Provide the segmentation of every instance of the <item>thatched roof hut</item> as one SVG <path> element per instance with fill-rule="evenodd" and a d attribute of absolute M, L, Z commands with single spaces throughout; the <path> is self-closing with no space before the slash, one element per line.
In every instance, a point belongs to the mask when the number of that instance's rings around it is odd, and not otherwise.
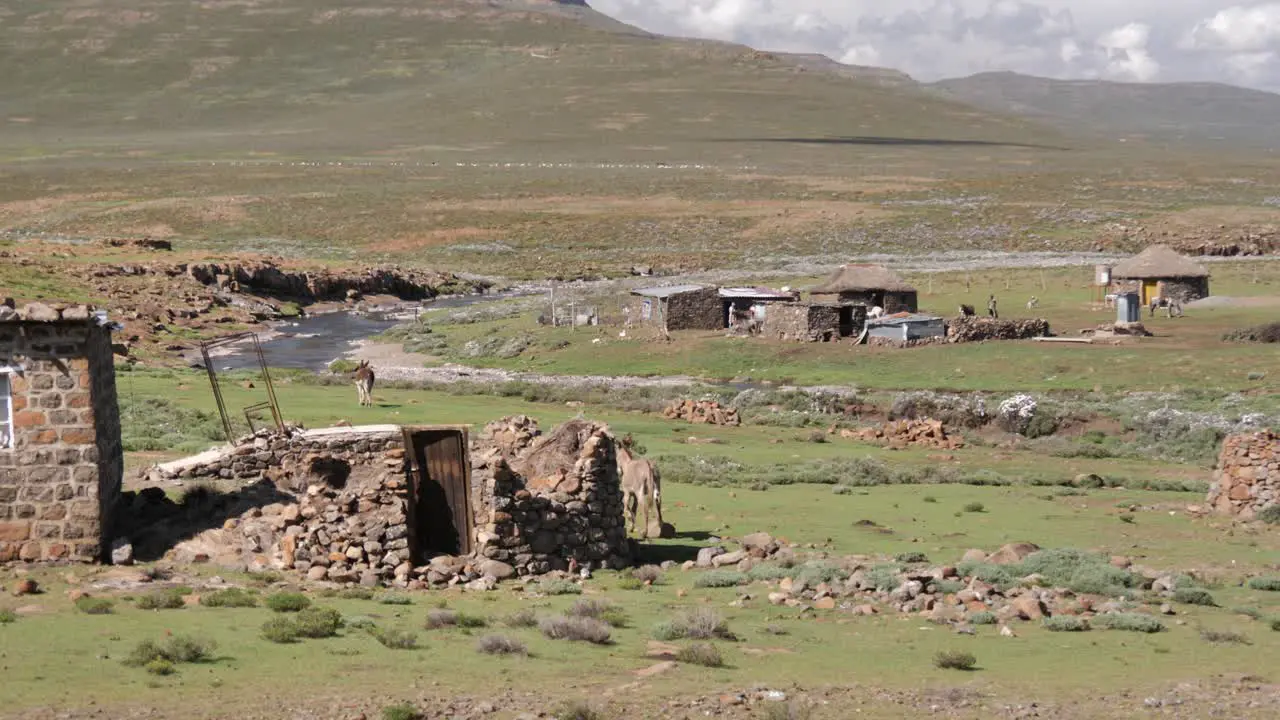
<path fill-rule="evenodd" d="M 838 269 L 823 282 L 809 290 L 814 294 L 834 294 L 876 291 L 901 292 L 917 292 L 916 288 L 908 284 L 896 273 L 881 265 L 865 264 L 846 264 Z"/>
<path fill-rule="evenodd" d="M 1112 273 L 1114 278 L 1139 280 L 1145 279 L 1188 278 L 1206 278 L 1210 275 L 1204 267 L 1181 255 L 1166 245 L 1152 245 L 1141 253 L 1114 266 Z"/>

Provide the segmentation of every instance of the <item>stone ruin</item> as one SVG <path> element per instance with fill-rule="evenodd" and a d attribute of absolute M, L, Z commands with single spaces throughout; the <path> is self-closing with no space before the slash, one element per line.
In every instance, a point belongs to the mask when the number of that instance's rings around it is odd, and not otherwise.
<path fill-rule="evenodd" d="M 990 340 L 1017 340 L 1051 336 L 1049 322 L 1039 318 L 1015 319 L 1004 320 L 979 317 L 959 317 L 948 321 L 946 339 L 947 343 L 978 342 Z"/>
<path fill-rule="evenodd" d="M 614 441 L 606 425 L 573 419 L 545 435 L 529 417 L 511 417 L 490 424 L 467 444 L 465 428 L 406 428 L 383 426 L 296 431 L 286 435 L 260 435 L 232 448 L 153 468 L 152 480 L 233 481 L 242 488 L 230 494 L 206 493 L 209 506 L 203 510 L 167 500 L 156 489 L 126 495 L 127 514 L 136 520 L 129 537 L 140 556 L 162 552 L 176 562 L 210 562 L 238 569 L 295 571 L 314 581 L 419 588 L 465 583 L 491 588 L 497 580 L 580 568 L 629 566 L 632 548 L 625 531 Z M 422 450 L 415 440 L 423 434 L 438 439 L 460 438 L 459 494 L 428 476 L 448 473 L 447 459 Z"/>
<path fill-rule="evenodd" d="M 925 418 L 890 421 L 881 426 L 857 429 L 844 429 L 839 431 L 840 437 L 871 443 L 882 443 L 891 449 L 904 449 L 911 446 L 950 450 L 964 448 L 964 441 L 960 438 L 948 434 L 941 421 Z M 834 426 L 828 430 L 828 434 L 837 434 Z"/>
<path fill-rule="evenodd" d="M 698 400 L 684 399 L 674 401 L 663 409 L 663 416 L 668 419 L 682 420 L 690 423 L 725 426 L 739 426 L 741 421 L 738 409 L 721 405 L 718 401 L 710 400 Z"/>
<path fill-rule="evenodd" d="M 1224 440 L 1213 484 L 1206 501 L 1215 511 L 1249 520 L 1267 507 L 1280 505 L 1280 435 L 1269 429 L 1258 432 L 1229 436 Z"/>

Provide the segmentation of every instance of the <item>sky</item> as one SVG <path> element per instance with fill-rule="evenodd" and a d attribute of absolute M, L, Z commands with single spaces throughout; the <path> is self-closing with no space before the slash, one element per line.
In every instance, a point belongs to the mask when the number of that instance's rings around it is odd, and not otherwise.
<path fill-rule="evenodd" d="M 766 50 L 821 53 L 844 63 L 896 68 L 924 81 L 1002 70 L 1056 78 L 1104 79 L 1137 82 L 1214 81 L 1280 91 L 1280 3 L 1221 0 L 587 0 L 594 9 L 652 32 L 733 41 Z"/>

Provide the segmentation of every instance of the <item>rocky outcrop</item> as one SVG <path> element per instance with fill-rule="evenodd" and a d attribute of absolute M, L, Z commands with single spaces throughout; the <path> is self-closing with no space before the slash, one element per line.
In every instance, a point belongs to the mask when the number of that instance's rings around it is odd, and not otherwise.
<path fill-rule="evenodd" d="M 993 340 L 1016 340 L 1050 336 L 1050 327 L 1047 320 L 1036 318 L 999 320 L 990 318 L 972 317 L 961 317 L 949 321 L 947 325 L 947 343 L 978 342 Z"/>
<path fill-rule="evenodd" d="M 663 416 L 669 419 L 683 420 L 689 423 L 728 426 L 739 426 L 741 422 L 737 408 L 723 407 L 718 401 L 685 399 L 674 401 L 663 410 Z"/>
<path fill-rule="evenodd" d="M 1265 508 L 1280 504 L 1280 436 L 1271 430 L 1264 430 L 1259 432 L 1229 436 L 1224 440 L 1215 475 L 1215 481 L 1208 494 L 1207 501 L 1216 511 L 1248 520 L 1253 518 Z"/>
<path fill-rule="evenodd" d="M 929 419 L 890 421 L 879 428 L 846 429 L 838 431 L 841 437 L 865 442 L 886 444 L 889 448 L 924 447 L 939 449 L 958 449 L 964 446 L 963 440 L 948 435 L 941 421 Z"/>

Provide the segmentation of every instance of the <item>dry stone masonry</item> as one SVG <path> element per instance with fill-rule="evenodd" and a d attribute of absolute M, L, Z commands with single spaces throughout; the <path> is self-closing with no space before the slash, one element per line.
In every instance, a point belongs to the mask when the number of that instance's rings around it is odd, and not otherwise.
<path fill-rule="evenodd" d="M 1016 340 L 1050 336 L 1050 327 L 1047 320 L 1036 318 L 999 320 L 990 318 L 962 317 L 948 321 L 947 334 L 947 343 L 980 342 L 990 340 Z"/>
<path fill-rule="evenodd" d="M 741 422 L 738 410 L 734 408 L 722 406 L 719 402 L 711 400 L 697 400 L 686 399 L 674 401 L 663 410 L 664 418 L 682 420 L 690 423 L 726 426 L 739 426 Z"/>
<path fill-rule="evenodd" d="M 1259 432 L 1229 436 L 1224 441 L 1215 476 L 1215 482 L 1208 495 L 1207 503 L 1217 511 L 1249 520 L 1268 507 L 1280 504 L 1280 436 L 1271 430 L 1264 430 Z"/>
<path fill-rule="evenodd" d="M 123 460 L 111 341 L 111 328 L 104 315 L 87 306 L 53 306 L 37 303 L 18 308 L 8 300 L 0 306 L 0 393 L 0 423 L 0 483 L 0 561 L 101 560 L 107 554 L 112 520 L 123 477 Z"/>

